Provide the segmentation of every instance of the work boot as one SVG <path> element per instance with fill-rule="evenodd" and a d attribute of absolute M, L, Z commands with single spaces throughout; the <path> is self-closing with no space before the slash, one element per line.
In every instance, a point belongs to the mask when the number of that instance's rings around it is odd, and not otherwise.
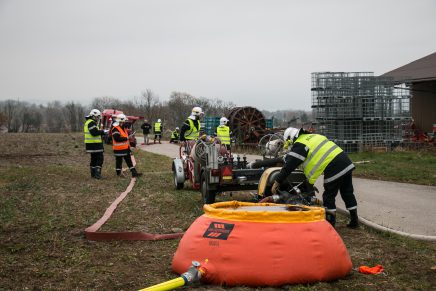
<path fill-rule="evenodd" d="M 95 168 L 94 167 L 90 167 L 90 171 L 92 179 L 93 178 L 95 178 Z"/>
<path fill-rule="evenodd" d="M 133 168 L 131 169 L 132 177 L 138 177 L 142 176 L 142 173 L 138 173 L 136 169 L 137 168 Z"/>
<path fill-rule="evenodd" d="M 358 216 L 357 213 L 357 209 L 351 209 L 353 210 L 349 210 L 350 216 L 350 221 L 347 225 L 347 227 L 354 229 L 358 228 L 359 226 Z"/>
<path fill-rule="evenodd" d="M 335 212 L 331 213 L 333 212 L 326 212 L 326 220 L 334 227 L 335 227 L 336 219 L 336 214 Z"/>
<path fill-rule="evenodd" d="M 94 177 L 96 179 L 100 179 L 102 178 L 101 173 L 101 167 L 97 167 L 95 168 Z"/>
<path fill-rule="evenodd" d="M 116 169 L 116 173 L 117 177 L 124 178 L 125 178 L 125 176 L 122 171 L 121 169 Z"/>

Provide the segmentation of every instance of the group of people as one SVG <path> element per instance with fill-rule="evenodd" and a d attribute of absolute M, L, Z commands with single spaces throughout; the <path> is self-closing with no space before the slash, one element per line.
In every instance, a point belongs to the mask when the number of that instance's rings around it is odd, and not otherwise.
<path fill-rule="evenodd" d="M 326 211 L 326 220 L 334 227 L 336 223 L 336 205 L 335 200 L 339 191 L 350 214 L 350 220 L 346 227 L 353 228 L 357 228 L 359 224 L 357 212 L 357 202 L 354 193 L 352 178 L 352 172 L 355 168 L 348 156 L 341 148 L 324 136 L 307 131 L 302 128 L 300 129 L 289 127 L 284 131 L 284 137 L 287 153 L 284 157 L 284 165 L 279 173 L 276 177 L 272 189 L 273 195 L 265 198 L 260 202 L 275 202 L 281 199 L 279 189 L 282 182 L 298 167 L 302 165 L 306 177 L 309 183 L 313 185 L 319 176 L 324 174 L 324 183 L 323 204 Z M 201 108 L 195 107 L 190 115 L 183 125 L 180 134 L 180 140 L 185 141 L 199 138 L 200 126 L 200 116 L 203 114 Z M 231 133 L 228 124 L 228 118 L 222 117 L 218 126 L 215 135 L 220 138 L 221 143 L 230 148 L 230 137 Z"/>
<path fill-rule="evenodd" d="M 304 173 L 309 183 L 313 185 L 319 176 L 324 174 L 324 183 L 323 204 L 326 211 L 326 220 L 334 227 L 336 222 L 336 207 L 335 200 L 339 191 L 350 214 L 350 222 L 346 225 L 351 228 L 357 228 L 359 225 L 357 211 L 357 203 L 354 193 L 352 178 L 352 172 L 355 168 L 348 156 L 340 147 L 322 135 L 316 134 L 300 129 L 289 127 L 284 131 L 284 140 L 288 151 L 284 157 L 284 165 L 279 173 L 275 178 L 272 188 L 273 195 L 265 198 L 259 202 L 276 202 L 280 200 L 280 186 L 291 173 L 302 164 Z M 104 159 L 104 150 L 101 136 L 107 133 L 99 128 L 99 121 L 101 114 L 99 110 L 93 109 L 87 117 L 84 128 L 86 151 L 91 154 L 90 170 L 92 178 L 101 179 L 101 171 Z M 117 176 L 122 176 L 122 159 L 124 158 L 134 178 L 140 175 L 132 164 L 131 153 L 128 134 L 124 127 L 127 117 L 123 114 L 119 114 L 112 125 L 111 133 L 113 140 L 113 149 L 116 160 L 116 172 Z M 176 128 L 172 133 L 170 142 L 184 142 L 198 140 L 201 130 L 200 120 L 203 113 L 201 107 L 194 107 L 190 115 L 183 124 L 180 130 Z M 227 117 L 222 117 L 215 134 L 226 147 L 230 147 L 230 130 Z M 162 123 L 159 118 L 153 126 L 154 136 L 154 143 L 161 143 L 162 131 Z M 149 135 L 152 127 L 146 120 L 142 126 L 145 144 L 149 144 Z"/>
<path fill-rule="evenodd" d="M 148 145 L 150 144 L 150 140 L 149 136 L 153 130 L 154 135 L 154 139 L 153 143 L 156 143 L 156 139 L 160 145 L 161 143 L 162 133 L 163 131 L 163 127 L 161 119 L 157 119 L 153 126 L 147 121 L 149 120 L 144 120 L 143 125 L 142 123 L 141 128 L 143 131 L 144 141 L 143 145 Z"/>
<path fill-rule="evenodd" d="M 170 143 L 177 143 L 181 141 L 194 140 L 198 139 L 201 131 L 202 131 L 201 126 L 200 120 L 203 115 L 203 110 L 199 107 L 194 107 L 191 112 L 190 116 L 186 119 L 181 128 L 177 127 L 171 132 Z M 161 119 L 157 119 L 158 120 L 152 126 L 146 119 L 141 126 L 142 131 L 143 129 L 144 143 L 142 144 L 146 145 L 150 144 L 149 136 L 153 131 L 154 135 L 154 145 L 157 141 L 160 145 L 161 143 L 163 128 Z M 220 118 L 220 125 L 218 126 L 214 135 L 220 139 L 222 145 L 226 145 L 227 148 L 230 148 L 231 134 L 229 126 L 227 124 L 229 120 L 225 117 Z"/>
<path fill-rule="evenodd" d="M 116 175 L 120 177 L 124 177 L 122 170 L 122 161 L 124 159 L 133 177 L 138 177 L 143 174 L 138 172 L 132 162 L 130 142 L 126 123 L 128 119 L 124 114 L 118 114 L 114 119 L 110 130 L 100 130 L 100 124 L 101 112 L 97 109 L 92 109 L 89 115 L 86 116 L 86 121 L 84 125 L 84 139 L 86 151 L 91 156 L 90 167 L 91 177 L 97 179 L 102 179 L 101 172 L 104 159 L 104 149 L 102 136 L 109 132 L 112 137 L 112 146 L 115 158 Z"/>
<path fill-rule="evenodd" d="M 149 120 L 144 120 L 143 124 L 141 126 L 143 133 L 144 140 L 143 145 L 149 145 L 150 143 L 149 135 L 150 135 L 153 130 L 154 135 L 154 139 L 153 143 L 156 144 L 156 140 L 160 145 L 161 143 L 163 128 L 162 120 L 161 119 L 157 119 L 157 120 L 153 125 L 153 126 L 147 121 Z M 171 143 L 177 143 L 179 140 L 179 129 L 177 126 L 174 131 L 171 132 L 170 144 Z"/>

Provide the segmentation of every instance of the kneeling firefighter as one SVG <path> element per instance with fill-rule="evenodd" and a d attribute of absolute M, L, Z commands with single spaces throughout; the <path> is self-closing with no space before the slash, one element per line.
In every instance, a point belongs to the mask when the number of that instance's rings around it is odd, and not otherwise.
<path fill-rule="evenodd" d="M 171 132 L 170 143 L 178 143 L 179 141 L 179 127 L 176 127 L 174 131 Z"/>
<path fill-rule="evenodd" d="M 136 169 L 133 165 L 131 157 L 131 152 L 130 148 L 129 137 L 124 126 L 125 122 L 127 121 L 127 117 L 123 114 L 116 115 L 115 121 L 111 130 L 111 134 L 113 139 L 113 149 L 116 161 L 116 172 L 117 176 L 122 176 L 122 162 L 123 157 L 132 174 L 132 177 L 138 177 L 142 175 L 142 173 L 138 173 Z"/>
<path fill-rule="evenodd" d="M 352 180 L 352 172 L 355 168 L 348 156 L 340 147 L 322 135 L 309 133 L 303 129 L 298 129 L 290 127 L 285 130 L 284 139 L 292 146 L 290 150 L 284 157 L 285 163 L 280 172 L 276 177 L 271 191 L 274 195 L 262 199 L 261 202 L 276 202 L 281 198 L 277 193 L 281 183 L 303 162 L 304 173 L 309 183 L 313 185 L 319 176 L 324 172 L 324 183 L 323 204 L 326 210 L 326 218 L 334 227 L 336 220 L 336 210 L 335 199 L 339 190 L 348 211 L 349 211 L 351 219 L 347 227 L 354 228 L 358 228 L 357 202 L 354 194 L 354 190 Z"/>

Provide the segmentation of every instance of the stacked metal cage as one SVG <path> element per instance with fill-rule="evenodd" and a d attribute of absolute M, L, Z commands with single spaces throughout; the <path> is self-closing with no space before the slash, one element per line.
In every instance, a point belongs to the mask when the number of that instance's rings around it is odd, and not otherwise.
<path fill-rule="evenodd" d="M 389 149 L 403 141 L 404 129 L 411 119 L 410 94 L 406 85 L 395 85 L 393 78 L 376 76 L 371 72 L 314 72 L 312 76 L 312 105 L 316 131 L 334 141 L 347 152 L 358 152 L 368 148 L 381 147 Z"/>

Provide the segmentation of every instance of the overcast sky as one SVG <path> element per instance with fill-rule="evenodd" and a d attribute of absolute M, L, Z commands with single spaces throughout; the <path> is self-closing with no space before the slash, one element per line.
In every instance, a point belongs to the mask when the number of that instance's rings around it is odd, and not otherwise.
<path fill-rule="evenodd" d="M 324 71 L 372 71 L 379 75 L 436 51 L 436 0 L 363 0 L 359 1 L 341 0 L 334 1 L 322 0 L 281 1 L 273 0 L 256 1 L 224 0 L 209 1 L 157 0 L 118 1 L 100 0 L 62 0 L 42 1 L 0 0 L 0 100 L 13 99 L 32 102 L 56 100 L 89 103 L 94 97 L 109 96 L 125 99 L 137 96 L 146 89 L 151 89 L 162 100 L 167 100 L 172 91 L 187 92 L 197 97 L 218 98 L 233 102 L 239 106 L 254 106 L 265 110 L 288 109 L 311 109 L 311 72 Z"/>

